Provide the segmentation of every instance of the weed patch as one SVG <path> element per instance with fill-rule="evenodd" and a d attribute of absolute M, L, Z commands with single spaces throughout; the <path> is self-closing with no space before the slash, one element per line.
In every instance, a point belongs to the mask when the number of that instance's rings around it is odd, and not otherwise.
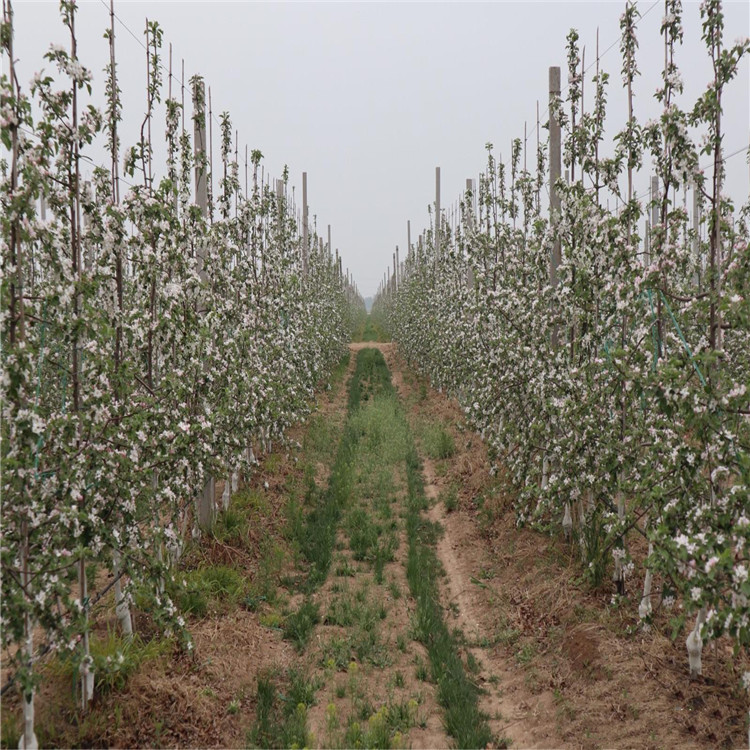
<path fill-rule="evenodd" d="M 290 614 L 284 619 L 282 627 L 284 638 L 293 642 L 299 652 L 303 651 L 316 624 L 320 622 L 319 607 L 307 598 L 300 606 L 296 612 Z"/>
<path fill-rule="evenodd" d="M 288 696 L 284 696 L 278 688 L 273 675 L 267 671 L 258 676 L 256 696 L 256 719 L 247 737 L 250 746 L 257 748 L 268 748 L 307 747 L 310 739 L 307 727 L 307 710 L 314 700 L 315 689 L 300 672 L 290 672 L 287 676 L 289 688 Z"/>

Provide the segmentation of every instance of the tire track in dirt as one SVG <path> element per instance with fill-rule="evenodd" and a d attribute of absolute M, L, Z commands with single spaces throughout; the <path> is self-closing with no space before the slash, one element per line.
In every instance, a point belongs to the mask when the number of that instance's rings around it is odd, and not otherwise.
<path fill-rule="evenodd" d="M 438 540 L 436 551 L 445 573 L 442 595 L 446 616 L 451 616 L 466 638 L 467 648 L 479 665 L 477 684 L 484 691 L 480 696 L 480 707 L 488 715 L 491 728 L 497 739 L 508 739 L 514 748 L 544 748 L 563 744 L 554 724 L 555 708 L 552 691 L 534 694 L 526 687 L 523 676 L 497 647 L 497 603 L 491 590 L 476 578 L 480 570 L 490 570 L 492 564 L 474 522 L 459 512 L 447 513 L 443 504 L 438 502 L 443 477 L 438 477 L 435 462 L 421 453 L 426 496 L 433 505 L 427 513 L 431 521 L 440 523 L 444 532 Z M 402 369 L 402 361 L 392 343 L 384 353 L 400 397 L 405 403 L 411 391 Z M 408 413 L 413 428 L 414 414 Z"/>

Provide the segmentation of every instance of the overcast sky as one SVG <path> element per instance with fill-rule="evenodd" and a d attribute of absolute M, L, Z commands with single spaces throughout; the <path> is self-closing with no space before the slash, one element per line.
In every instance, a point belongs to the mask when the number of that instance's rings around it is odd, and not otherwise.
<path fill-rule="evenodd" d="M 588 65 L 594 62 L 597 26 L 602 53 L 618 40 L 623 2 L 375 3 L 119 2 L 114 7 L 121 21 L 142 41 L 146 15 L 164 28 L 164 63 L 172 42 L 176 75 L 184 57 L 187 78 L 199 72 L 211 87 L 214 115 L 228 109 L 239 135 L 242 159 L 245 145 L 263 152 L 266 172 L 277 178 L 288 163 L 292 184 L 301 187 L 301 172 L 307 171 L 310 212 L 317 215 L 319 228 L 332 224 L 333 246 L 339 248 L 363 295 L 374 292 L 397 244 L 405 249 L 407 220 L 411 219 L 413 239 L 428 222 L 427 206 L 434 198 L 434 167 L 442 166 L 443 206 L 448 206 L 484 167 L 488 140 L 505 158 L 512 138 L 522 137 L 526 120 L 531 148 L 535 146 L 536 101 L 546 110 L 549 65 L 565 66 L 565 36 L 571 27 L 578 29 Z M 56 2 L 15 1 L 16 50 L 22 84 L 44 65 L 42 57 L 51 42 L 67 44 Z M 643 122 L 659 113 L 652 96 L 657 87 L 664 54 L 659 32 L 664 2 L 641 1 L 638 62 L 642 74 L 637 83 L 635 115 Z M 117 24 L 117 53 L 124 108 L 123 146 L 135 144 L 145 108 L 145 54 L 134 37 Z M 108 0 L 81 1 L 78 22 L 80 60 L 94 72 L 99 105 L 103 92 L 103 69 L 108 60 L 108 46 L 102 35 L 108 24 Z M 689 106 L 708 83 L 711 71 L 701 38 L 698 2 L 685 2 L 685 43 L 676 55 L 686 86 L 682 106 Z M 750 77 L 747 57 L 739 77 L 731 86 L 725 100 L 726 154 L 747 146 L 750 139 Z M 601 66 L 611 74 L 608 135 L 623 127 L 626 109 L 619 76 L 620 60 L 617 44 L 602 57 Z M 750 2 L 725 2 L 727 42 L 750 35 Z M 750 187 L 746 154 L 728 159 L 728 189 L 738 203 L 746 200 Z M 160 111 L 153 135 L 163 133 L 163 116 Z M 218 160 L 218 129 L 214 128 L 214 150 Z M 643 172 L 636 187 L 645 187 L 648 175 Z M 104 162 L 103 150 L 91 154 Z"/>

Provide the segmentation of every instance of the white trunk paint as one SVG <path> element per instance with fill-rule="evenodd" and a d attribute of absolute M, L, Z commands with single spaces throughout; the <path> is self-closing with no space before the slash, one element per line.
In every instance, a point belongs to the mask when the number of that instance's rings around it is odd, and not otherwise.
<path fill-rule="evenodd" d="M 34 729 L 34 693 L 33 690 L 28 699 L 24 701 L 23 707 L 24 723 L 24 732 L 19 741 L 18 746 L 19 750 L 38 750 L 38 741 Z"/>
<path fill-rule="evenodd" d="M 573 525 L 570 508 L 570 504 L 566 502 L 564 508 L 564 514 L 562 524 L 563 529 L 566 539 L 570 539 L 572 531 Z"/>
<path fill-rule="evenodd" d="M 80 604 L 84 612 L 83 648 L 84 654 L 80 668 L 81 690 L 81 708 L 83 712 L 86 712 L 89 702 L 93 699 L 94 685 L 94 676 L 93 661 L 90 652 L 90 643 L 88 625 L 88 599 L 87 582 L 84 559 L 82 558 L 79 563 Z"/>
<path fill-rule="evenodd" d="M 702 607 L 699 611 L 696 620 L 694 628 L 686 639 L 686 646 L 688 653 L 690 673 L 691 678 L 702 674 L 702 663 L 701 658 L 702 654 L 703 642 L 702 637 L 700 632 L 706 617 L 706 608 Z"/>
<path fill-rule="evenodd" d="M 222 503 L 224 511 L 228 510 L 230 502 L 231 492 L 231 483 L 232 481 L 229 477 L 225 482 L 225 486 L 222 495 Z"/>
<path fill-rule="evenodd" d="M 38 743 L 34 728 L 34 705 L 35 691 L 32 690 L 28 695 L 24 696 L 23 706 L 24 732 L 19 741 L 18 749 L 38 750 Z M 27 612 L 25 618 L 26 642 L 25 647 L 26 657 L 31 664 L 33 656 L 33 626 L 30 614 Z M 23 562 L 22 567 L 23 571 L 24 587 L 28 588 L 30 577 L 28 567 L 28 538 L 23 550 Z"/>
<path fill-rule="evenodd" d="M 113 553 L 113 573 L 115 577 L 115 582 L 114 586 L 115 594 L 115 612 L 123 635 L 128 639 L 132 638 L 133 633 L 131 615 L 128 602 L 122 592 L 122 588 L 120 576 L 120 558 L 119 551 L 115 550 Z"/>
<path fill-rule="evenodd" d="M 638 610 L 644 631 L 650 631 L 650 625 L 646 620 L 650 615 L 652 611 L 651 592 L 652 594 L 652 572 L 650 568 L 647 568 L 644 580 L 643 595 Z M 653 555 L 653 544 L 649 543 L 649 556 Z"/>

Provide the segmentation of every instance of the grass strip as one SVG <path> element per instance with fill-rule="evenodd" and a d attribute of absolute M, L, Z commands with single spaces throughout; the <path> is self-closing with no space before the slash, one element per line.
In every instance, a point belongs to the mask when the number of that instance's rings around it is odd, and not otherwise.
<path fill-rule="evenodd" d="M 311 509 L 294 533 L 303 553 L 310 566 L 303 590 L 308 594 L 313 592 L 326 580 L 331 564 L 337 531 L 342 511 L 351 495 L 354 475 L 354 462 L 361 431 L 352 425 L 351 416 L 361 404 L 363 391 L 368 390 L 373 371 L 371 350 L 367 349 L 358 353 L 355 370 L 349 385 L 347 420 L 331 472 L 327 489 L 323 490 L 311 482 L 306 495 L 306 506 Z"/>
<path fill-rule="evenodd" d="M 483 748 L 494 740 L 485 714 L 480 711 L 478 703 L 479 690 L 468 677 L 461 659 L 458 645 L 449 630 L 443 618 L 439 598 L 439 578 L 441 570 L 434 546 L 442 530 L 441 526 L 423 517 L 422 512 L 428 507 L 422 477 L 422 467 L 412 434 L 391 382 L 391 376 L 381 351 L 374 349 L 363 349 L 358 360 L 358 371 L 362 375 L 350 392 L 350 407 L 354 408 L 372 395 L 389 396 L 393 401 L 393 419 L 402 421 L 408 442 L 406 448 L 407 500 L 406 525 L 409 547 L 407 563 L 407 579 L 417 606 L 414 623 L 414 635 L 427 649 L 433 679 L 437 685 L 438 700 L 444 711 L 444 723 L 446 730 L 454 739 L 458 748 Z M 388 450 L 384 443 L 382 450 Z"/>
<path fill-rule="evenodd" d="M 389 374 L 379 351 L 365 348 L 358 353 L 355 369 L 349 385 L 347 419 L 326 490 L 321 490 L 312 480 L 306 495 L 306 505 L 310 509 L 302 523 L 296 526 L 294 534 L 301 550 L 310 567 L 302 589 L 308 596 L 297 612 L 287 616 L 284 628 L 285 637 L 293 641 L 299 650 L 303 650 L 318 620 L 317 610 L 309 599 L 310 595 L 325 582 L 331 567 L 337 531 L 343 510 L 347 504 L 353 490 L 355 459 L 359 442 L 364 434 L 362 426 L 352 419 L 363 402 L 371 396 L 394 393 Z M 376 355 L 380 357 L 383 366 L 378 365 Z"/>
<path fill-rule="evenodd" d="M 479 690 L 467 676 L 456 644 L 443 618 L 439 600 L 438 584 L 440 568 L 434 547 L 440 528 L 421 515 L 427 505 L 421 471 L 421 463 L 413 443 L 406 459 L 408 491 L 406 527 L 409 546 L 407 565 L 407 579 L 417 606 L 414 625 L 414 637 L 426 647 L 434 681 L 437 685 L 438 700 L 444 710 L 444 723 L 446 730 L 455 740 L 458 748 L 482 748 L 493 741 L 492 731 L 478 705 Z"/>
<path fill-rule="evenodd" d="M 409 443 L 406 454 L 406 467 L 408 491 L 406 525 L 409 547 L 407 565 L 407 580 L 417 605 L 414 624 L 414 637 L 427 648 L 433 678 L 438 687 L 438 700 L 444 710 L 444 722 L 446 730 L 455 740 L 458 748 L 471 748 L 484 747 L 494 739 L 485 715 L 480 711 L 478 704 L 479 689 L 467 677 L 456 643 L 443 619 L 438 586 L 440 567 L 434 545 L 442 530 L 440 526 L 423 517 L 422 513 L 428 506 L 424 490 L 421 464 L 411 432 L 407 425 Z M 371 380 L 382 383 L 382 391 L 397 398 L 390 381 L 390 374 L 382 354 L 376 350 L 362 350 L 372 352 L 367 361 Z M 393 416 L 406 422 L 404 414 L 398 408 Z"/>

